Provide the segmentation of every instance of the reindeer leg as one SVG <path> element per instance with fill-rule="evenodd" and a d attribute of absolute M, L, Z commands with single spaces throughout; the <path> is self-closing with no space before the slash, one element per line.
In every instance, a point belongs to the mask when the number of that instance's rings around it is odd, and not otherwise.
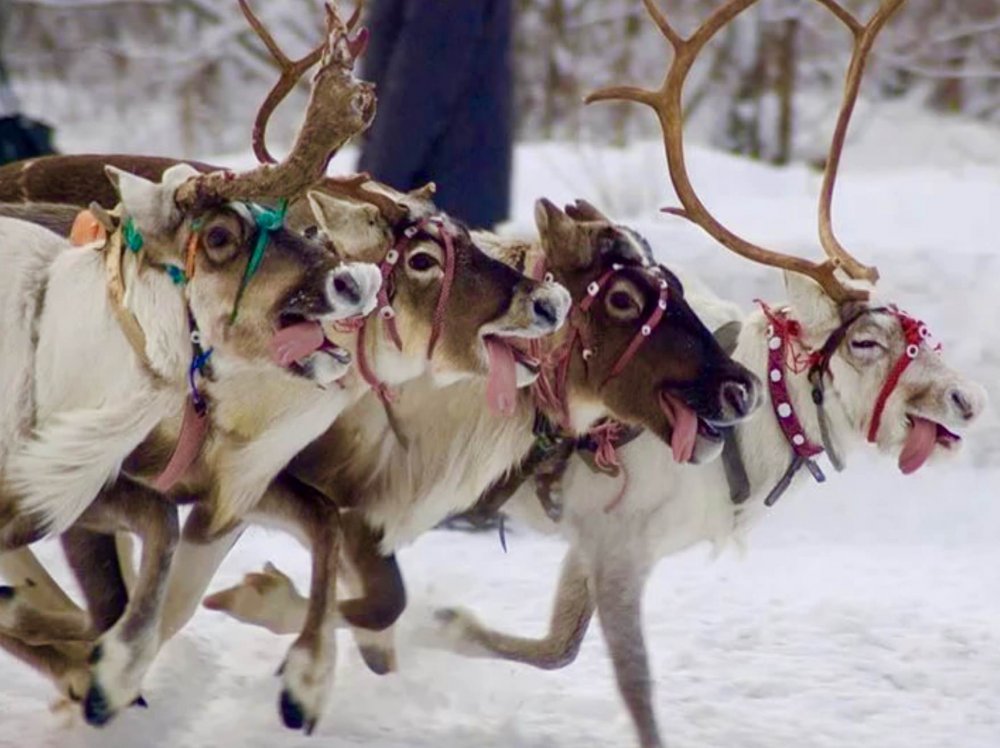
<path fill-rule="evenodd" d="M 66 558 L 83 593 L 94 628 L 101 633 L 107 631 L 124 613 L 130 596 L 122 574 L 115 535 L 94 532 L 81 526 L 73 526 L 59 538 Z"/>
<path fill-rule="evenodd" d="M 279 702 L 281 716 L 287 727 L 311 734 L 325 706 L 332 684 L 336 655 L 337 602 L 336 587 L 340 537 L 340 519 L 338 509 L 329 499 L 312 488 L 287 476 L 279 476 L 254 511 L 292 523 L 300 529 L 311 547 L 312 575 L 308 609 L 303 627 L 288 653 L 279 671 L 284 682 Z"/>
<path fill-rule="evenodd" d="M 75 607 L 53 610 L 38 606 L 30 597 L 31 587 L 26 585 L 20 587 L 0 586 L 0 632 L 15 637 L 27 645 L 38 646 L 68 642 L 84 642 L 91 645 L 96 638 L 96 634 L 87 615 Z"/>
<path fill-rule="evenodd" d="M 468 656 L 499 658 L 520 662 L 548 670 L 564 667 L 575 660 L 594 611 L 594 600 L 588 585 L 588 577 L 585 567 L 576 551 L 571 548 L 564 559 L 547 635 L 539 639 L 512 636 L 484 626 L 470 611 L 459 608 L 448 608 L 437 611 L 436 616 L 457 651 Z"/>
<path fill-rule="evenodd" d="M 48 572 L 28 546 L 0 553 L 0 577 L 13 586 L 25 588 L 26 597 L 34 604 L 44 608 L 69 611 L 76 610 L 82 612 L 56 581 Z"/>
<path fill-rule="evenodd" d="M 103 634 L 91 653 L 92 681 L 84 702 L 84 714 L 90 725 L 103 725 L 121 709 L 138 699 L 142 680 L 158 649 L 160 619 L 170 565 L 179 535 L 177 509 L 153 490 L 126 479 L 120 479 L 112 490 L 104 492 L 81 518 L 80 524 L 91 529 L 114 531 L 122 527 L 138 535 L 142 541 L 140 569 L 135 591 L 123 614 L 111 628 Z"/>
<path fill-rule="evenodd" d="M 353 594 L 338 604 L 339 614 L 351 628 L 362 658 L 373 673 L 382 675 L 397 671 L 398 660 L 396 655 L 394 625 L 406 607 L 406 592 L 404 582 L 395 555 L 383 555 L 380 548 L 381 534 L 370 527 L 357 515 L 348 514 L 341 518 L 344 541 L 345 585 Z"/>
<path fill-rule="evenodd" d="M 165 601 L 160 634 L 163 641 L 167 641 L 185 626 L 194 614 L 216 572 L 245 529 L 243 524 L 218 536 L 209 535 L 208 530 L 211 520 L 211 511 L 200 505 L 194 508 L 186 521 L 171 572 Z"/>
<path fill-rule="evenodd" d="M 87 688 L 90 677 L 87 661 L 90 644 L 80 645 L 65 644 L 57 645 L 33 645 L 25 642 L 15 636 L 5 633 L 0 633 L 0 648 L 52 681 L 64 698 L 79 702 Z"/>
<path fill-rule="evenodd" d="M 653 687 L 642 627 L 641 614 L 641 603 L 647 571 L 626 560 L 619 564 L 601 564 L 594 578 L 597 609 L 602 629 L 611 657 L 618 686 L 638 732 L 642 748 L 662 748 L 652 697 Z"/>

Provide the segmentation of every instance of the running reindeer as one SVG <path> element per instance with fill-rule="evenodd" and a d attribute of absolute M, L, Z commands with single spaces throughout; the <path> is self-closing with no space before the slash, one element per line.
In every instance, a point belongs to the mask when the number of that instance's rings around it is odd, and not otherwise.
<path fill-rule="evenodd" d="M 173 545 L 148 543 L 151 522 L 147 516 L 130 516 L 137 492 L 146 484 L 176 500 L 199 502 L 186 537 L 209 541 L 243 521 L 249 512 L 266 517 L 289 515 L 309 529 L 316 559 L 315 586 L 324 593 L 335 570 L 340 525 L 335 507 L 293 494 L 289 503 L 277 487 L 261 500 L 271 479 L 298 450 L 324 430 L 345 406 L 372 388 L 389 409 L 390 387 L 425 372 L 447 379 L 485 373 L 513 386 L 521 373 L 508 341 L 512 337 L 533 338 L 560 327 L 569 305 L 568 293 L 556 284 L 528 279 L 481 252 L 463 227 L 436 211 L 425 190 L 403 196 L 360 176 L 344 180 L 327 180 L 315 168 L 307 172 L 308 184 L 267 181 L 277 169 L 265 166 L 255 172 L 253 186 L 267 196 L 280 189 L 298 199 L 310 184 L 321 187 L 291 205 L 292 221 L 317 223 L 340 255 L 379 263 L 363 266 L 374 281 L 350 328 L 324 330 L 318 342 L 316 328 L 298 308 L 283 310 L 277 321 L 284 327 L 267 343 L 274 358 L 308 373 L 317 368 L 305 360 L 317 345 L 359 365 L 319 398 L 296 393 L 280 399 L 288 383 L 268 390 L 249 368 L 216 368 L 216 382 L 205 385 L 205 396 L 212 404 L 213 427 L 221 421 L 202 451 L 193 450 L 187 465 L 171 470 L 169 443 L 176 433 L 160 428 L 129 454 L 124 464 L 126 476 L 101 496 L 129 520 L 124 527 L 145 537 L 140 585 L 125 608 L 125 591 L 87 572 L 101 564 L 107 540 L 89 531 L 114 531 L 119 525 L 86 515 L 70 530 L 74 516 L 64 518 L 66 547 L 90 604 L 95 629 L 111 628 L 90 655 L 96 669 L 84 703 L 88 720 L 100 724 L 128 701 L 123 695 L 136 688 L 159 643 L 159 617 Z M 31 606 L 41 598 L 62 600 L 44 571 L 26 552 L 1 559 L 5 574 L 21 587 L 6 593 L 0 628 L 8 632 L 7 647 L 53 677 L 71 697 L 88 678 L 78 646 L 55 647 L 69 628 L 78 642 L 94 637 L 88 622 L 72 616 L 37 617 Z M 319 619 L 304 628 L 282 668 L 286 685 L 282 701 L 310 703 L 299 692 L 327 681 L 332 671 L 332 632 Z M 334 102 L 317 103 L 317 87 L 331 64 L 352 65 L 357 46 L 333 14 L 304 127 L 286 163 L 294 164 L 318 113 L 334 114 Z M 126 685 L 102 686 L 101 664 L 126 661 Z M 209 201 L 207 182 L 221 183 L 214 173 L 179 187 Z M 68 163 L 87 182 L 102 159 L 91 157 Z M 249 378 L 236 397 L 216 397 L 217 389 L 238 376 Z M 132 650 L 121 654 L 110 645 L 119 629 L 128 631 Z M 164 170 L 164 178 L 198 173 L 182 164 Z M 238 437 L 240 450 L 220 451 L 229 432 Z M 167 163 L 131 162 L 153 173 Z M 55 207 L 40 208 L 46 221 L 59 220 Z M 262 36 L 265 32 L 244 4 L 244 9 Z M 371 103 L 355 108 L 369 118 Z M 370 96 L 367 86 L 355 81 L 351 84 Z M 269 112 L 277 102 L 271 98 L 261 112 Z M 320 614 L 324 610 L 323 596 L 317 593 Z M 272 424 L 274 413 L 284 418 Z"/>
<path fill-rule="evenodd" d="M 25 222 L 3 220 L 0 246 L 8 272 L 0 292 L 6 311 L 3 339 L 2 483 L 0 487 L 0 545 L 5 551 L 66 530 L 79 521 L 91 527 L 129 528 L 144 537 L 143 567 L 131 606 L 94 648 L 85 701 L 87 718 L 98 724 L 137 698 L 141 679 L 156 648 L 156 622 L 177 533 L 176 510 L 159 499 L 166 492 L 183 501 L 198 487 L 217 511 L 253 492 L 264 492 L 253 480 L 273 476 L 284 465 L 277 454 L 262 460 L 253 445 L 282 433 L 302 434 L 302 445 L 328 425 L 314 414 L 339 388 L 333 383 L 346 373 L 349 360 L 323 333 L 323 324 L 359 316 L 374 306 L 381 283 L 380 269 L 370 264 L 342 264 L 329 247 L 283 228 L 280 209 L 270 210 L 247 201 L 295 198 L 323 173 L 331 154 L 371 119 L 373 91 L 352 77 L 354 51 L 342 22 L 331 13 L 322 66 L 314 81 L 305 125 L 287 161 L 241 174 L 200 174 L 183 164 L 170 168 L 157 183 L 113 168 L 107 169 L 121 202 L 116 212 L 94 211 L 92 231 L 97 241 L 79 248 Z M 117 493 L 103 490 L 123 472 Z"/>
<path fill-rule="evenodd" d="M 881 452 L 896 456 L 901 471 L 912 474 L 935 455 L 959 447 L 958 431 L 970 426 L 985 407 L 984 391 L 948 367 L 937 350 L 927 343 L 925 327 L 892 305 L 870 298 L 877 272 L 854 259 L 834 237 L 831 218 L 832 195 L 844 139 L 867 56 L 879 31 L 903 2 L 887 0 L 866 24 L 834 2 L 818 0 L 849 27 L 856 41 L 845 96 L 830 151 L 820 199 L 820 238 L 828 259 L 820 264 L 753 246 L 720 224 L 697 197 L 684 166 L 681 88 L 696 55 L 715 34 L 755 0 L 732 0 L 719 8 L 687 39 L 681 38 L 652 0 L 644 0 L 647 9 L 676 52 L 662 88 L 654 92 L 622 87 L 598 92 L 590 100 L 631 99 L 653 107 L 662 125 L 670 175 L 684 209 L 672 211 L 695 222 L 726 247 L 752 260 L 786 270 L 788 304 L 764 307 L 741 321 L 731 313 L 732 305 L 715 298 L 689 298 L 701 318 L 733 339 L 734 357 L 767 382 L 770 405 L 762 415 L 738 425 L 729 434 L 721 461 L 689 467 L 670 460 L 654 434 L 645 432 L 617 449 L 624 470 L 631 477 L 611 512 L 608 499 L 622 492 L 622 477 L 595 475 L 588 451 L 577 449 L 560 476 L 522 471 L 494 490 L 514 496 L 512 510 L 551 530 L 561 528 L 570 545 L 562 569 L 547 635 L 537 640 L 491 630 L 465 609 L 445 609 L 438 614 L 450 648 L 467 655 L 515 660 L 548 670 L 573 663 L 594 613 L 599 615 L 619 686 L 644 748 L 661 746 L 640 614 L 644 583 L 657 560 L 704 541 L 721 545 L 741 536 L 786 491 L 823 477 L 815 458 L 824 452 L 838 470 L 846 453 L 868 441 Z M 206 604 L 279 632 L 302 616 L 306 604 L 287 577 L 271 565 L 237 587 L 215 594 Z M 558 527 L 540 511 L 539 495 L 551 496 L 554 483 L 564 498 Z M 392 646 L 386 631 L 382 647 Z"/>

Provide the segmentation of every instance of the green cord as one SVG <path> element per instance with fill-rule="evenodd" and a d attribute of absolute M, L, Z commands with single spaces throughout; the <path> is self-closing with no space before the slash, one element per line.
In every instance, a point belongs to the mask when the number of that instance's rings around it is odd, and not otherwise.
<path fill-rule="evenodd" d="M 289 201 L 283 197 L 276 208 L 272 209 L 253 204 L 248 204 L 258 229 L 257 239 L 240 283 L 234 303 L 229 323 L 234 324 L 237 320 L 239 305 L 246 288 L 262 263 L 264 255 L 271 233 L 283 227 Z"/>
<path fill-rule="evenodd" d="M 142 249 L 144 242 L 142 235 L 136 227 L 133 219 L 129 216 L 124 223 L 122 231 L 123 238 L 128 249 L 133 253 L 137 253 Z"/>

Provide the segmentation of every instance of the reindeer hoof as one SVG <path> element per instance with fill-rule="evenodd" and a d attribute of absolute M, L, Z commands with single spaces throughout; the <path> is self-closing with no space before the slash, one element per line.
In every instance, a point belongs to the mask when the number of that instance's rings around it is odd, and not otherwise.
<path fill-rule="evenodd" d="M 92 726 L 97 727 L 101 727 L 108 723 L 114 715 L 104 692 L 98 685 L 92 685 L 88 690 L 84 700 L 83 709 L 86 722 Z"/>
<path fill-rule="evenodd" d="M 454 608 L 440 608 L 434 611 L 434 618 L 441 623 L 446 624 L 450 624 L 460 617 L 458 609 Z"/>
<path fill-rule="evenodd" d="M 363 646 L 358 649 L 365 663 L 372 672 L 377 675 L 386 675 L 396 671 L 396 665 L 394 652 L 385 650 L 384 648 L 376 646 Z"/>
<path fill-rule="evenodd" d="M 287 728 L 294 730 L 299 730 L 303 729 L 306 723 L 304 712 L 302 707 L 286 688 L 281 692 L 279 706 L 283 722 Z"/>

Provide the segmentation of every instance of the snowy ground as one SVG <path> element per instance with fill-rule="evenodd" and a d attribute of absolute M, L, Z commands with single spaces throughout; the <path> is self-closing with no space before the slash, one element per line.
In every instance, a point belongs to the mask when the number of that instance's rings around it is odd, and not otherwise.
<path fill-rule="evenodd" d="M 1000 507 L 993 494 L 1000 475 L 1000 428 L 989 413 L 961 459 L 904 480 L 891 461 L 862 456 L 826 487 L 781 500 L 751 538 L 749 555 L 711 561 L 703 548 L 663 562 L 647 590 L 645 617 L 664 731 L 673 748 L 942 748 L 996 748 L 1000 741 Z M 293 735 L 279 726 L 275 671 L 289 642 L 204 612 L 163 652 L 144 689 L 151 709 L 131 711 L 102 732 L 62 723 L 46 710 L 52 694 L 44 682 L 14 662 L 0 658 L 0 746 L 244 746 L 508 746 L 543 748 L 632 745 L 632 736 L 596 626 L 590 631 L 577 662 L 563 672 L 539 673 L 517 665 L 466 660 L 422 647 L 431 608 L 465 602 L 496 624 L 525 633 L 542 631 L 562 549 L 558 541 L 514 531 L 505 556 L 494 537 L 433 532 L 401 555 L 413 602 L 400 631 L 402 673 L 381 679 L 369 674 L 345 637 L 335 697 L 314 738 Z M 996 207 L 1000 202 L 998 167 L 979 156 L 994 134 L 962 131 L 949 140 L 935 121 L 901 139 L 861 143 L 860 166 L 849 157 L 835 212 L 846 244 L 880 265 L 890 297 L 927 320 L 945 345 L 946 355 L 992 389 L 1000 378 L 1000 291 Z M 781 298 L 776 275 L 730 258 L 679 220 L 655 217 L 655 206 L 670 203 L 659 147 L 650 144 L 615 154 L 558 147 L 530 147 L 518 152 L 517 226 L 530 227 L 531 201 L 543 193 L 555 200 L 589 196 L 616 216 L 635 216 L 665 261 L 693 268 L 716 289 L 747 306 L 754 297 Z M 792 251 L 817 252 L 813 224 L 818 178 L 803 169 L 775 171 L 696 149 L 692 154 L 691 172 L 710 206 L 747 237 Z M 215 585 L 226 586 L 270 558 L 305 583 L 306 555 L 281 534 L 255 532 L 240 543 Z M 965 160 L 938 157 L 945 150 L 972 154 Z"/>

